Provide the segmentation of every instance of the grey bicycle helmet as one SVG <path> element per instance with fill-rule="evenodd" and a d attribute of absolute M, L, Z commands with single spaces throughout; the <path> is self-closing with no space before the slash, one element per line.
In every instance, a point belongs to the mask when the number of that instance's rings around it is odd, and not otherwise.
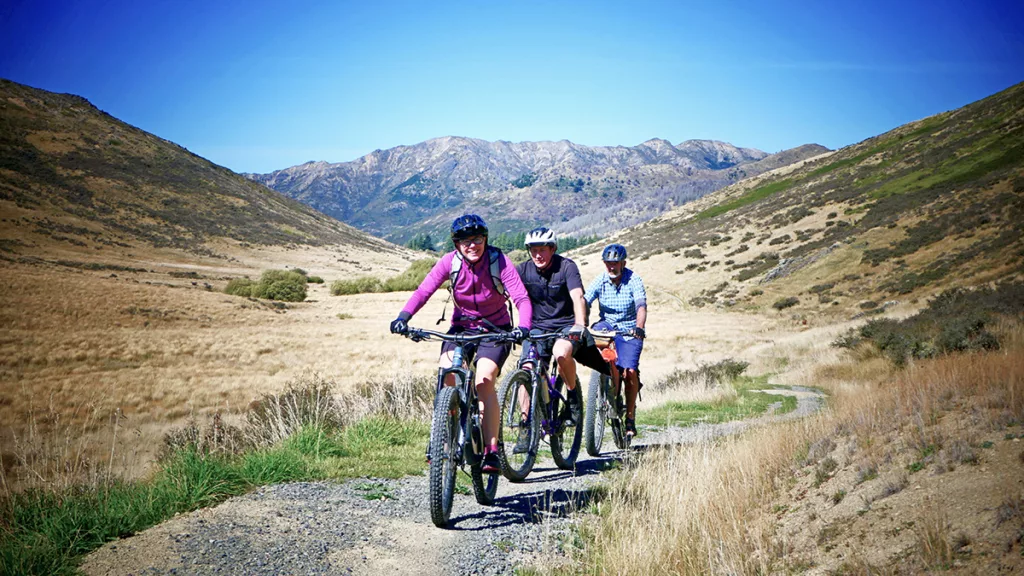
<path fill-rule="evenodd" d="M 475 236 L 488 236 L 488 229 L 484 221 L 480 216 L 473 214 L 466 214 L 455 219 L 451 227 L 451 236 L 453 240 L 465 239 Z"/>
<path fill-rule="evenodd" d="M 525 241 L 524 242 L 527 247 L 542 245 L 548 245 L 554 247 L 557 245 L 555 234 L 552 230 L 544 227 L 539 227 L 530 231 L 525 237 Z"/>
<path fill-rule="evenodd" d="M 627 252 L 625 246 L 618 244 L 610 244 L 603 249 L 602 256 L 602 260 L 605 262 L 616 262 L 625 261 L 627 257 Z"/>

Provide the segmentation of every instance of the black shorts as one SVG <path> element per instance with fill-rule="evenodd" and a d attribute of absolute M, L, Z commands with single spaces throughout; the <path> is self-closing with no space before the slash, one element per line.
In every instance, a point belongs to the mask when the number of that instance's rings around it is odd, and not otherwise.
<path fill-rule="evenodd" d="M 487 358 L 493 361 L 498 366 L 499 372 L 510 353 L 512 344 L 507 342 L 503 343 L 493 342 L 481 342 L 464 344 L 465 357 L 472 363 L 473 358 Z M 476 330 L 453 326 L 448 330 L 447 334 L 480 334 L 488 332 L 484 330 Z M 441 354 L 444 355 L 455 350 L 458 344 L 446 341 L 442 343 Z M 511 326 L 500 326 L 499 330 L 506 331 L 511 330 Z"/>
<path fill-rule="evenodd" d="M 610 375 L 610 368 L 601 356 L 600 351 L 597 347 L 593 338 L 588 331 L 585 339 L 571 340 L 573 348 L 573 358 L 579 363 L 591 369 L 596 370 L 606 375 Z M 537 356 L 544 364 L 549 364 L 551 359 L 554 340 L 546 340 L 538 344 Z M 532 345 L 530 341 L 526 341 L 523 345 L 522 358 L 529 358 L 531 353 Z M 571 328 L 571 324 L 560 331 L 566 338 Z"/>

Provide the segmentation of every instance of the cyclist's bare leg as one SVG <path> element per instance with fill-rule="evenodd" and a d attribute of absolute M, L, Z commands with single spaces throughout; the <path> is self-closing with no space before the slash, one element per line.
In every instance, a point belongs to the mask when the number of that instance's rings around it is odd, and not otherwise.
<path fill-rule="evenodd" d="M 520 421 L 525 421 L 529 415 L 530 405 L 530 394 L 526 387 L 519 387 L 518 394 L 518 401 L 520 412 Z M 523 369 L 530 371 L 532 371 L 534 366 L 532 362 L 523 364 Z"/>
<path fill-rule="evenodd" d="M 450 368 L 452 365 L 454 351 L 449 351 L 441 354 L 438 362 L 439 368 Z M 445 385 L 450 387 L 456 384 L 454 374 L 449 374 L 445 380 Z"/>
<path fill-rule="evenodd" d="M 625 369 L 626 390 L 627 418 L 633 419 L 635 416 L 635 409 L 636 399 L 639 388 L 638 372 L 634 369 Z"/>
<path fill-rule="evenodd" d="M 553 346 L 552 353 L 556 360 L 561 375 L 568 388 L 571 390 L 575 388 L 576 380 L 576 363 L 572 356 L 573 350 L 573 346 L 571 342 L 565 339 L 558 339 Z"/>
<path fill-rule="evenodd" d="M 497 435 L 500 419 L 498 402 L 495 384 L 499 371 L 498 365 L 491 359 L 482 357 L 477 359 L 476 370 L 476 384 L 483 424 L 483 433 L 487 447 L 497 447 Z"/>

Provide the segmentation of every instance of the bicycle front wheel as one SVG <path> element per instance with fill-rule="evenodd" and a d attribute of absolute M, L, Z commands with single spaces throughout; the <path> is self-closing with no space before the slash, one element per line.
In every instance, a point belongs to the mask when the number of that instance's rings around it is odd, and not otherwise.
<path fill-rule="evenodd" d="M 572 397 L 573 403 L 561 402 L 558 408 L 555 420 L 557 431 L 550 438 L 550 446 L 553 459 L 558 467 L 565 470 L 572 470 L 578 457 L 584 427 L 580 425 L 583 421 L 583 400 L 581 387 L 577 378 L 574 389 L 569 390 L 561 376 L 559 376 L 555 386 L 564 399 Z"/>
<path fill-rule="evenodd" d="M 586 450 L 590 456 L 600 456 L 605 430 L 605 424 L 609 414 L 609 406 L 604 392 L 607 387 L 609 378 L 593 370 L 588 388 L 588 399 L 585 412 L 584 431 Z"/>
<path fill-rule="evenodd" d="M 538 412 L 535 411 L 536 402 L 531 402 L 529 408 L 522 403 L 523 398 L 535 398 L 532 374 L 525 370 L 518 369 L 509 373 L 499 390 L 500 417 L 499 458 L 503 475 L 512 482 L 521 482 L 530 473 L 535 463 L 540 433 Z M 521 419 L 524 412 L 527 416 L 525 422 Z"/>
<path fill-rule="evenodd" d="M 436 526 L 445 527 L 450 517 L 460 453 L 459 438 L 461 410 L 457 388 L 445 386 L 439 391 L 436 401 L 431 429 L 430 450 L 431 459 L 429 469 L 429 491 L 431 519 Z"/>

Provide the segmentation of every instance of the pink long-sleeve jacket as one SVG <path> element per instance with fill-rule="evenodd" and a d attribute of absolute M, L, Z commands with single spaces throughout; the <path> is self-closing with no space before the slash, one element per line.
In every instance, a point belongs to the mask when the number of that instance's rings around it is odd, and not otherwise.
<path fill-rule="evenodd" d="M 452 317 L 452 326 L 470 329 L 479 328 L 489 328 L 488 322 L 496 326 L 506 326 L 512 323 L 505 305 L 505 297 L 497 291 L 490 273 L 489 256 L 486 251 L 476 263 L 464 261 L 453 290 L 454 311 Z M 517 325 L 527 329 L 531 327 L 532 307 L 528 294 L 512 262 L 505 254 L 501 254 L 499 266 L 500 277 L 508 295 L 516 307 L 519 319 Z M 410 317 L 420 310 L 434 292 L 449 278 L 456 251 L 444 255 L 434 266 L 407 302 L 402 311 L 402 315 Z"/>

